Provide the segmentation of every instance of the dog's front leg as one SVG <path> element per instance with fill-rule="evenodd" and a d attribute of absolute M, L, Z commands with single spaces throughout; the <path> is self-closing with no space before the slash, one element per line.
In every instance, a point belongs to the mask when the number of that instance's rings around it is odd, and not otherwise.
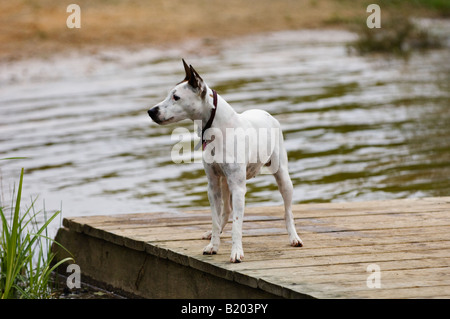
<path fill-rule="evenodd" d="M 212 218 L 212 230 L 211 234 L 210 243 L 203 249 L 203 254 L 216 254 L 219 248 L 220 242 L 220 234 L 222 230 L 221 223 L 222 199 L 221 181 L 221 177 L 214 175 L 208 175 L 208 196 L 210 203 Z"/>
<path fill-rule="evenodd" d="M 232 229 L 232 246 L 230 260 L 233 263 L 239 263 L 244 257 L 244 252 L 242 246 L 242 229 L 244 216 L 245 202 L 246 186 L 245 167 L 242 173 L 242 170 L 236 171 L 232 174 L 227 177 L 228 184 L 232 199 L 233 220 Z"/>
<path fill-rule="evenodd" d="M 230 214 L 232 210 L 231 205 L 232 205 L 229 191 L 227 181 L 225 177 L 221 177 L 221 183 L 222 205 L 222 211 L 220 219 L 220 233 L 221 235 L 225 227 L 228 222 Z M 212 231 L 210 230 L 203 234 L 202 239 L 205 239 L 210 240 L 212 235 Z"/>

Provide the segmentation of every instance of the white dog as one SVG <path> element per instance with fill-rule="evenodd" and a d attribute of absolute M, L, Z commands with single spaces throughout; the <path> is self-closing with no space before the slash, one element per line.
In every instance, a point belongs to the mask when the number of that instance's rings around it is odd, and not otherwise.
<path fill-rule="evenodd" d="M 213 90 L 209 88 L 193 67 L 183 60 L 186 75 L 185 79 L 174 87 L 164 101 L 151 108 L 148 112 L 149 116 L 157 123 L 163 125 L 189 119 L 203 123 L 200 136 L 203 147 L 203 162 L 208 181 L 208 195 L 210 203 L 212 216 L 212 231 L 206 233 L 202 238 L 210 239 L 210 243 L 204 248 L 203 254 L 216 254 L 219 248 L 221 233 L 229 219 L 232 211 L 232 237 L 231 262 L 240 262 L 244 257 L 242 245 L 242 229 L 245 205 L 246 179 L 256 176 L 265 165 L 274 176 L 284 201 L 286 226 L 291 246 L 301 247 L 303 244 L 296 231 L 291 207 L 293 187 L 288 171 L 288 161 L 279 122 L 265 111 L 255 109 L 246 111 L 241 114 L 236 113 L 230 105 Z M 237 147 L 238 143 L 246 145 L 244 149 Z"/>

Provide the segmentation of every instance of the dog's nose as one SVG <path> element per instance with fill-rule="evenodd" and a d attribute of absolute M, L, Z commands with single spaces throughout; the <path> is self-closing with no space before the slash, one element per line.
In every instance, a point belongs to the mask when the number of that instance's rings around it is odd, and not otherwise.
<path fill-rule="evenodd" d="M 150 116 L 154 121 L 157 116 L 159 112 L 159 107 L 157 106 L 149 110 L 148 111 L 149 116 Z"/>

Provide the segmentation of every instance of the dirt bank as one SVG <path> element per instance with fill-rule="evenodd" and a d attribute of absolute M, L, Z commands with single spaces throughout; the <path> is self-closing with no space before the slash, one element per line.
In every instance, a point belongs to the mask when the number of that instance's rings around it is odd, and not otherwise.
<path fill-rule="evenodd" d="M 259 32 L 293 29 L 332 27 L 347 27 L 349 23 L 356 21 L 365 21 L 367 5 L 374 1 L 354 0 L 337 1 L 327 0 L 260 0 L 256 1 L 224 0 L 95 0 L 59 0 L 16 0 L 0 2 L 0 61 L 13 60 L 35 56 L 46 57 L 56 52 L 79 50 L 96 50 L 103 47 L 122 46 L 133 47 L 159 45 L 166 43 L 173 43 L 190 38 L 218 39 Z M 383 16 L 402 13 L 424 16 L 440 16 L 448 14 L 448 9 L 431 6 L 423 1 L 410 1 L 380 2 Z M 72 3 L 78 4 L 81 9 L 81 28 L 69 29 L 65 23 L 68 17 L 67 6 Z"/>

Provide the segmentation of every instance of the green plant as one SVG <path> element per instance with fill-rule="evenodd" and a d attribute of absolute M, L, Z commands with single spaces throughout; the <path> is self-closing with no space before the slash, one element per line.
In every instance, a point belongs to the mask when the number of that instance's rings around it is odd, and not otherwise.
<path fill-rule="evenodd" d="M 52 266 L 52 261 L 55 256 L 51 251 L 50 246 L 53 240 L 48 237 L 47 228 L 50 223 L 59 215 L 61 211 L 54 212 L 48 219 L 44 209 L 44 223 L 39 227 L 37 226 L 36 217 L 41 211 L 35 212 L 34 208 L 35 200 L 31 202 L 31 206 L 21 213 L 21 203 L 23 179 L 24 170 L 22 168 L 15 202 L 11 206 L 10 222 L 8 222 L 7 214 L 4 207 L 0 207 L 1 226 L 0 241 L 0 299 L 15 298 L 48 298 L 52 295 L 49 286 L 51 274 L 59 265 L 74 259 L 69 257 L 62 260 Z"/>

